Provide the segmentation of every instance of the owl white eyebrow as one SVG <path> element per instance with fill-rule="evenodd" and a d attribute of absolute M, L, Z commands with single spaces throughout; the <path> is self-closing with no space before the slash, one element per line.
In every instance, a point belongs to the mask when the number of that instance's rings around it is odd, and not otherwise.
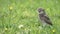
<path fill-rule="evenodd" d="M 38 13 L 41 14 L 45 12 L 43 12 Z"/>

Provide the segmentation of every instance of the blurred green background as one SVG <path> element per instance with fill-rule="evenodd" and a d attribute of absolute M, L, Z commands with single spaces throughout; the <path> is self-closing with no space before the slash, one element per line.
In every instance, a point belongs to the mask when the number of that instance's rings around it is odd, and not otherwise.
<path fill-rule="evenodd" d="M 0 34 L 60 34 L 60 0 L 0 0 Z M 40 26 L 40 22 L 38 18 L 37 8 L 40 8 L 38 7 L 43 7 L 45 10 L 47 14 L 51 20 L 53 24 L 53 28 L 45 27 L 46 28 L 41 28 Z"/>

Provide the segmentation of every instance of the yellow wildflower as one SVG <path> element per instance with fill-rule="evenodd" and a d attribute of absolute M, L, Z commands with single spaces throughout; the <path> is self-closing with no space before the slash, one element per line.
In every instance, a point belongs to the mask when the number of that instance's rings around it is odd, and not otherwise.
<path fill-rule="evenodd" d="M 52 32 L 55 32 L 55 30 L 52 30 Z"/>
<path fill-rule="evenodd" d="M 14 8 L 11 6 L 8 8 L 11 10 Z"/>
<path fill-rule="evenodd" d="M 4 29 L 7 30 L 7 28 Z"/>

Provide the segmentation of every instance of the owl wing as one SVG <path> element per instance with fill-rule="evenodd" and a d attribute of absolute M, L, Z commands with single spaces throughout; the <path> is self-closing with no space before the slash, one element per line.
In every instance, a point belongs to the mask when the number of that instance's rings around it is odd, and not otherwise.
<path fill-rule="evenodd" d="M 44 16 L 43 18 L 46 23 L 50 25 L 52 25 L 52 23 L 49 18 L 48 16 Z"/>

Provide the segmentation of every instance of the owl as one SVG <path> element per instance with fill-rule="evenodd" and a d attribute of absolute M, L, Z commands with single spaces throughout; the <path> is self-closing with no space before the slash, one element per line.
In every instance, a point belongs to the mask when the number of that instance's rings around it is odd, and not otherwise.
<path fill-rule="evenodd" d="M 41 8 L 38 8 L 38 13 L 39 19 L 43 25 L 43 26 L 47 25 L 47 24 L 52 26 L 52 23 L 50 19 L 45 12 L 45 9 Z"/>

